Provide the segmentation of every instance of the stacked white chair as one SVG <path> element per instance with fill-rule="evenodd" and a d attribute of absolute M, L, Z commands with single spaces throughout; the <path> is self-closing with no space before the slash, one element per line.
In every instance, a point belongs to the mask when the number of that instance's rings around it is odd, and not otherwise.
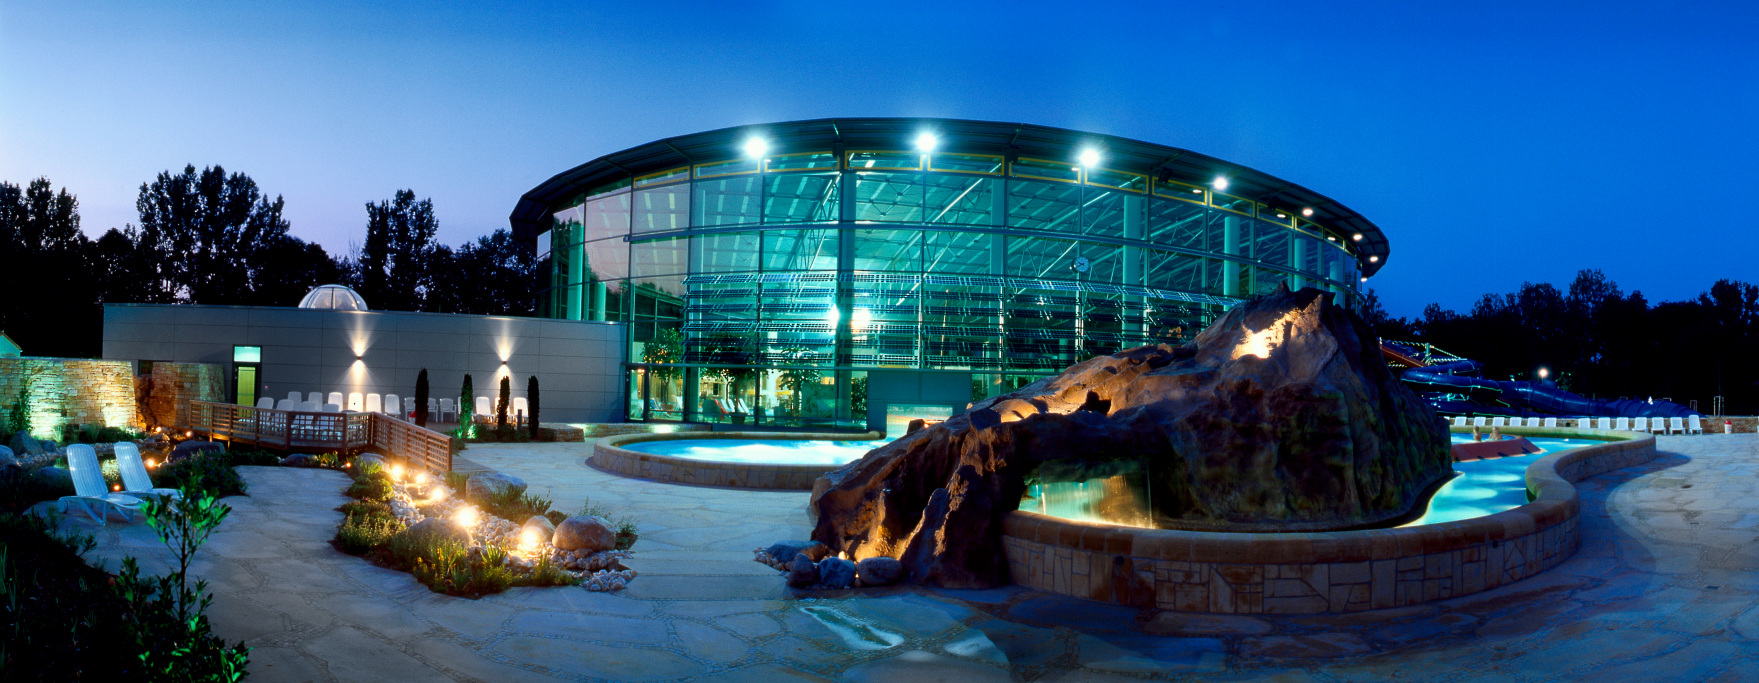
<path fill-rule="evenodd" d="M 1644 416 L 1640 416 L 1633 419 L 1630 431 L 1639 432 L 1649 432 L 1648 421 L 1648 417 Z"/>
<path fill-rule="evenodd" d="M 1493 419 L 1491 427 L 1507 427 L 1507 418 L 1503 416 L 1498 416 Z"/>
<path fill-rule="evenodd" d="M 1669 419 L 1669 426 L 1668 433 L 1685 433 L 1686 428 L 1684 419 L 1676 416 Z"/>
<path fill-rule="evenodd" d="M 1694 414 L 1694 415 L 1689 416 L 1689 427 L 1687 431 L 1688 434 L 1696 433 L 1700 435 L 1704 433 L 1699 415 Z"/>
<path fill-rule="evenodd" d="M 486 417 L 493 417 L 491 400 L 485 396 L 477 396 L 474 400 L 474 416 L 478 421 Z"/>
<path fill-rule="evenodd" d="M 529 420 L 530 416 L 529 407 L 529 403 L 525 397 L 514 397 L 512 400 L 512 409 L 510 412 L 510 420 L 515 419 L 515 415 Z"/>
<path fill-rule="evenodd" d="M 443 398 L 438 400 L 439 410 L 439 420 L 443 422 L 456 421 L 457 417 L 457 411 L 451 398 Z M 452 420 L 444 419 L 451 416 Z"/>
<path fill-rule="evenodd" d="M 294 399 L 279 399 L 274 407 L 276 410 L 287 411 L 294 410 L 297 404 Z"/>
<path fill-rule="evenodd" d="M 1612 429 L 1612 422 L 1610 418 L 1606 417 L 1600 417 L 1596 419 L 1596 428 L 1603 430 L 1608 430 Z"/>
<path fill-rule="evenodd" d="M 364 395 L 359 392 L 350 392 L 347 396 L 347 402 L 345 405 L 346 410 L 354 412 L 361 412 L 364 408 Z"/>
<path fill-rule="evenodd" d="M 383 398 L 382 411 L 395 417 L 402 417 L 402 413 L 400 409 L 402 401 L 398 395 L 394 394 L 386 394 Z"/>
<path fill-rule="evenodd" d="M 321 410 L 322 412 L 335 413 L 339 413 L 343 412 L 343 406 L 335 402 L 325 403 Z"/>
<path fill-rule="evenodd" d="M 1650 432 L 1667 434 L 1667 420 L 1663 417 L 1658 416 L 1651 419 L 1649 429 Z"/>
<path fill-rule="evenodd" d="M 327 396 L 325 402 L 341 405 L 345 404 L 344 394 L 340 392 L 330 392 Z"/>
<path fill-rule="evenodd" d="M 1453 426 L 1466 426 L 1466 418 L 1463 416 L 1455 416 L 1452 421 Z"/>
<path fill-rule="evenodd" d="M 375 393 L 366 393 L 363 408 L 364 412 L 382 412 L 382 395 Z"/>
<path fill-rule="evenodd" d="M 416 399 L 412 396 L 403 397 L 402 413 L 406 416 L 413 416 L 417 410 L 417 404 Z"/>
<path fill-rule="evenodd" d="M 1488 418 L 1483 416 L 1478 416 L 1473 418 L 1473 426 L 1478 427 L 1488 427 Z"/>
<path fill-rule="evenodd" d="M 302 394 L 298 391 L 292 391 L 288 393 L 287 399 L 296 404 L 302 401 Z"/>
<path fill-rule="evenodd" d="M 326 401 L 322 393 L 316 391 L 307 393 L 307 395 L 304 401 L 321 405 Z"/>
<path fill-rule="evenodd" d="M 275 399 L 266 396 L 258 399 L 255 405 L 256 408 L 270 409 L 274 408 L 275 403 Z"/>

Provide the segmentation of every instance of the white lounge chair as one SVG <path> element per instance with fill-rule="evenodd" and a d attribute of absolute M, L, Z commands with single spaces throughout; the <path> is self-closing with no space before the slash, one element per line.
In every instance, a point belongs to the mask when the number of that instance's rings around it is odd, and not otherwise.
<path fill-rule="evenodd" d="M 1683 418 L 1677 416 L 1669 418 L 1669 433 L 1685 433 L 1685 422 Z"/>
<path fill-rule="evenodd" d="M 285 411 L 295 410 L 298 402 L 294 399 L 279 399 L 274 407 L 276 410 Z"/>
<path fill-rule="evenodd" d="M 1693 433 L 1702 435 L 1704 433 L 1699 415 L 1693 415 L 1689 416 L 1688 421 L 1689 426 L 1686 433 L 1693 434 Z"/>
<path fill-rule="evenodd" d="M 1466 426 L 1466 418 L 1463 416 L 1455 416 L 1452 420 L 1452 426 Z"/>
<path fill-rule="evenodd" d="M 321 405 L 326 402 L 322 393 L 318 392 L 309 392 L 304 400 L 307 402 L 313 403 Z"/>
<path fill-rule="evenodd" d="M 1607 430 L 1612 429 L 1612 422 L 1610 418 L 1606 417 L 1600 417 L 1596 419 L 1596 429 Z"/>
<path fill-rule="evenodd" d="M 292 391 L 287 394 L 287 399 L 295 404 L 299 403 L 303 400 L 301 392 L 297 391 Z"/>
<path fill-rule="evenodd" d="M 1648 420 L 1648 416 L 1640 416 L 1633 419 L 1630 431 L 1639 432 L 1649 432 Z"/>
<path fill-rule="evenodd" d="M 346 401 L 343 393 L 339 392 L 329 392 L 324 403 L 331 403 L 340 405 L 344 405 Z"/>
<path fill-rule="evenodd" d="M 103 525 L 107 524 L 108 512 L 113 509 L 123 514 L 125 520 L 132 521 L 132 513 L 138 509 L 142 502 L 139 498 L 108 491 L 94 448 L 85 444 L 73 444 L 66 447 L 69 470 L 76 491 L 75 495 L 61 497 L 58 501 L 64 514 L 70 503 L 77 503 L 86 514 Z"/>
<path fill-rule="evenodd" d="M 1482 416 L 1473 417 L 1473 426 L 1480 427 L 1485 427 L 1489 426 L 1487 417 Z"/>
<path fill-rule="evenodd" d="M 1497 416 L 1493 418 L 1491 425 L 1493 427 L 1507 427 L 1507 418 L 1504 416 Z"/>
<path fill-rule="evenodd" d="M 1667 419 L 1658 416 L 1651 419 L 1649 429 L 1650 432 L 1667 434 Z"/>
<path fill-rule="evenodd" d="M 124 487 L 122 494 L 136 497 L 157 496 L 181 499 L 181 492 L 172 488 L 155 487 L 145 467 L 137 446 L 130 442 L 120 442 L 113 445 L 114 451 Z"/>
<path fill-rule="evenodd" d="M 1558 427 L 1558 421 L 1556 417 L 1545 417 L 1541 426 L 1545 428 L 1554 428 Z"/>
<path fill-rule="evenodd" d="M 354 412 L 361 412 L 364 407 L 364 395 L 359 392 L 351 392 L 347 394 L 347 402 L 345 405 L 346 410 Z"/>
<path fill-rule="evenodd" d="M 258 399 L 254 407 L 265 409 L 273 409 L 275 404 L 275 399 L 266 396 Z"/>
<path fill-rule="evenodd" d="M 1613 422 L 1613 429 L 1619 431 L 1630 431 L 1630 418 L 1626 417 L 1616 417 Z"/>

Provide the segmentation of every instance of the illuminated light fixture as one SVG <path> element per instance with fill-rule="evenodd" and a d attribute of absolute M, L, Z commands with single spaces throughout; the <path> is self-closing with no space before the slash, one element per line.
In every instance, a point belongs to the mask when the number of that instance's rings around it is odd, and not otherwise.
<path fill-rule="evenodd" d="M 1310 207 L 1302 209 L 1302 215 L 1305 217 L 1310 217 L 1313 213 L 1313 209 L 1312 210 Z"/>
<path fill-rule="evenodd" d="M 742 148 L 746 156 L 753 158 L 762 158 L 768 151 L 768 142 L 759 137 L 751 137 L 744 142 Z"/>
<path fill-rule="evenodd" d="M 475 526 L 478 520 L 477 513 L 473 507 L 467 506 L 463 506 L 458 512 L 455 518 L 457 524 L 467 530 Z"/>
<path fill-rule="evenodd" d="M 535 528 L 528 527 L 522 530 L 521 537 L 521 549 L 529 553 L 538 549 L 538 534 Z"/>
<path fill-rule="evenodd" d="M 1212 183 L 1214 189 L 1221 191 L 1226 190 L 1229 186 L 1229 182 L 1227 178 L 1222 176 L 1217 176 Z"/>
<path fill-rule="evenodd" d="M 502 366 L 506 366 L 507 364 L 507 360 L 504 359 L 500 361 Z"/>
<path fill-rule="evenodd" d="M 1201 194 L 1202 190 L 1199 188 L 1195 188 L 1195 187 L 1191 189 L 1191 193 L 1196 193 Z"/>
<path fill-rule="evenodd" d="M 1080 163 L 1083 167 L 1092 168 L 1098 165 L 1101 159 L 1100 154 L 1096 149 L 1089 148 L 1081 151 L 1078 158 Z"/>
<path fill-rule="evenodd" d="M 1287 218 L 1286 214 L 1278 210 L 1275 214 L 1276 218 L 1281 219 Z"/>
<path fill-rule="evenodd" d="M 1363 235 L 1360 233 L 1356 233 L 1352 235 L 1352 241 L 1360 241 L 1363 239 Z"/>
<path fill-rule="evenodd" d="M 394 480 L 401 480 L 404 471 L 402 465 L 394 464 L 390 469 L 390 474 Z"/>
<path fill-rule="evenodd" d="M 1379 259 L 1378 255 L 1371 255 L 1368 260 L 1372 263 L 1378 263 Z"/>
<path fill-rule="evenodd" d="M 1332 236 L 1328 235 L 1326 239 L 1332 242 L 1336 242 L 1337 240 L 1335 236 Z"/>
<path fill-rule="evenodd" d="M 1366 277 L 1362 277 L 1361 276 L 1360 281 L 1364 283 L 1366 282 L 1368 278 Z"/>
<path fill-rule="evenodd" d="M 1537 369 L 1537 374 L 1540 379 L 1546 379 L 1549 375 L 1549 369 L 1543 366 Z"/>
<path fill-rule="evenodd" d="M 938 138 L 933 133 L 927 132 L 922 132 L 916 137 L 914 142 L 915 146 L 920 152 L 927 153 L 933 152 L 938 143 Z"/>

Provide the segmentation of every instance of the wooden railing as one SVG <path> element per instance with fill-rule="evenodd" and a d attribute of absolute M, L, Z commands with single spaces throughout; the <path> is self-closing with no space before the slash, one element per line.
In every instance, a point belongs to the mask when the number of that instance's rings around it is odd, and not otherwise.
<path fill-rule="evenodd" d="M 285 450 L 350 452 L 373 448 L 407 459 L 411 466 L 419 465 L 436 474 L 451 471 L 452 438 L 383 413 L 287 411 L 205 401 L 190 401 L 186 429 L 225 440 Z"/>

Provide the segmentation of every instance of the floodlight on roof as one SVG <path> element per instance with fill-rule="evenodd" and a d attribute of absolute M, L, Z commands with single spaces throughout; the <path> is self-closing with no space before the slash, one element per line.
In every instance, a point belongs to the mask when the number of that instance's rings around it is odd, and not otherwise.
<path fill-rule="evenodd" d="M 1101 156 L 1098 150 L 1092 148 L 1088 148 L 1081 151 L 1078 158 L 1080 163 L 1083 167 L 1092 168 L 1097 166 L 1100 162 Z"/>
<path fill-rule="evenodd" d="M 761 158 L 768 152 L 768 145 L 767 141 L 760 137 L 754 136 L 747 139 L 743 144 L 742 148 L 746 156 L 753 158 Z"/>
<path fill-rule="evenodd" d="M 917 135 L 914 142 L 915 146 L 920 152 L 927 153 L 933 152 L 938 143 L 938 138 L 934 133 L 925 131 Z"/>
<path fill-rule="evenodd" d="M 1376 263 L 1380 260 L 1378 255 L 1371 255 L 1368 260 L 1372 263 Z"/>
<path fill-rule="evenodd" d="M 1313 213 L 1313 208 L 1307 207 L 1302 209 L 1302 215 L 1305 217 L 1311 217 Z"/>
<path fill-rule="evenodd" d="M 1352 235 L 1352 241 L 1360 241 L 1365 237 L 1360 233 L 1356 233 Z"/>
<path fill-rule="evenodd" d="M 1212 183 L 1213 189 L 1220 191 L 1225 190 L 1229 187 L 1229 182 L 1227 178 L 1222 176 L 1217 176 Z"/>

